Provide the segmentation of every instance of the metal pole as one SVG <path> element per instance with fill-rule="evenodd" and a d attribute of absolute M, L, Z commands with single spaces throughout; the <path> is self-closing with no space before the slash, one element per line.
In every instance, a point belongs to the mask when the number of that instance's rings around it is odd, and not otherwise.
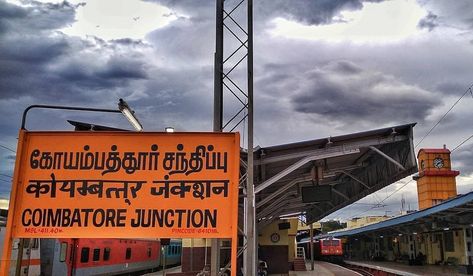
<path fill-rule="evenodd" d="M 247 240 L 246 271 L 245 276 L 256 275 L 256 261 L 258 257 L 256 251 L 256 236 L 255 213 L 255 205 L 253 175 L 254 166 L 253 157 L 253 0 L 248 0 L 248 15 L 247 19 L 248 37 L 248 57 L 247 61 L 248 89 L 248 156 L 247 165 L 248 163 L 247 173 L 247 226 Z"/>
<path fill-rule="evenodd" d="M 194 239 L 192 238 L 191 237 L 191 242 L 190 257 L 190 270 L 193 271 L 194 271 L 193 258 L 194 243 Z"/>
<path fill-rule="evenodd" d="M 24 238 L 20 238 L 18 246 L 18 250 L 17 261 L 16 265 L 15 276 L 20 276 L 21 274 L 21 270 L 23 254 L 23 249 L 25 240 Z"/>
<path fill-rule="evenodd" d="M 311 266 L 311 271 L 315 270 L 314 269 L 314 257 L 313 240 L 313 223 L 311 223 L 310 226 L 310 250 Z"/>
<path fill-rule="evenodd" d="M 26 125 L 26 120 L 27 114 L 31 109 L 35 108 L 48 109 L 69 110 L 81 111 L 98 112 L 117 113 L 121 113 L 121 111 L 119 110 L 110 109 L 92 108 L 79 107 L 65 106 L 45 105 L 31 105 L 24 110 L 22 117 L 21 125 L 21 129 L 25 129 Z"/>
<path fill-rule="evenodd" d="M 166 254 L 167 246 L 163 246 L 163 268 L 162 275 L 165 276 L 166 274 L 165 275 L 166 265 Z"/>
<path fill-rule="evenodd" d="M 207 257 L 208 251 L 207 244 L 207 240 L 208 239 L 204 238 L 205 243 L 204 254 L 204 267 L 208 266 L 207 265 Z"/>
<path fill-rule="evenodd" d="M 224 0 L 216 0 L 216 49 L 214 57 L 214 110 L 213 131 L 222 131 L 223 121 L 223 85 L 222 81 L 223 69 L 223 58 L 224 26 L 223 22 L 224 4 Z"/>
<path fill-rule="evenodd" d="M 223 14 L 224 16 L 224 0 L 216 0 L 216 49 L 214 59 L 214 111 L 213 130 L 217 132 L 221 132 L 223 127 L 223 84 L 222 80 L 223 72 L 223 53 L 224 31 Z M 211 276 L 215 276 L 218 275 L 220 265 L 219 262 L 220 245 L 219 240 L 214 238 L 215 239 L 211 239 Z M 207 241 L 204 246 L 207 250 Z M 205 258 L 207 258 L 206 254 Z"/>

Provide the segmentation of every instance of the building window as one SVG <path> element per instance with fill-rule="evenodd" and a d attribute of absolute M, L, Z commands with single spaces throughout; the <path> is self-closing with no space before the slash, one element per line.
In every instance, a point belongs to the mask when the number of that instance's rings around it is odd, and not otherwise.
<path fill-rule="evenodd" d="M 472 229 L 468 228 L 466 230 L 465 228 L 466 236 L 467 237 L 471 237 L 471 230 Z"/>
<path fill-rule="evenodd" d="M 106 247 L 107 248 L 104 248 L 103 260 L 106 261 L 108 261 L 110 258 L 110 248 Z"/>
<path fill-rule="evenodd" d="M 93 251 L 93 261 L 99 261 L 100 259 L 100 250 L 99 248 L 95 248 Z"/>
<path fill-rule="evenodd" d="M 60 248 L 59 260 L 60 262 L 64 262 L 66 260 L 67 248 L 68 244 L 66 242 L 62 242 Z"/>
<path fill-rule="evenodd" d="M 454 252 L 454 241 L 453 232 L 446 232 L 444 236 L 445 250 L 447 252 Z"/>
<path fill-rule="evenodd" d="M 432 199 L 432 205 L 437 205 L 443 202 L 443 200 L 441 199 Z"/>
<path fill-rule="evenodd" d="M 471 251 L 471 242 L 467 242 L 467 249 L 470 253 Z"/>
<path fill-rule="evenodd" d="M 87 263 L 89 259 L 89 253 L 90 249 L 87 247 L 83 247 L 81 250 L 81 263 Z"/>
<path fill-rule="evenodd" d="M 127 260 L 131 258 L 131 248 L 127 248 L 126 251 L 126 258 Z"/>

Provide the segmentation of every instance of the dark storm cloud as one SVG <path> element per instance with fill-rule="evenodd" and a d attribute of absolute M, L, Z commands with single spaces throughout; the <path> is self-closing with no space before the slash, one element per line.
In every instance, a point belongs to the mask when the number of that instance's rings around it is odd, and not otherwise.
<path fill-rule="evenodd" d="M 255 2 L 255 12 L 262 16 L 264 18 L 282 17 L 311 25 L 327 24 L 332 22 L 334 16 L 343 10 L 352 10 L 361 9 L 363 6 L 362 1 L 356 0 L 323 0 L 319 1 L 307 0 L 294 1 L 280 0 L 264 0 Z"/>
<path fill-rule="evenodd" d="M 470 139 L 469 141 L 459 148 L 452 153 L 452 159 L 457 168 L 453 168 L 459 170 L 463 176 L 473 174 L 473 167 L 470 165 L 473 164 L 473 139 Z"/>
<path fill-rule="evenodd" d="M 106 64 L 104 68 L 96 73 L 99 78 L 108 79 L 147 79 L 147 71 L 144 64 L 139 60 L 127 60 L 119 58 L 111 58 Z"/>
<path fill-rule="evenodd" d="M 11 28 L 18 32 L 25 32 L 51 30 L 58 29 L 74 22 L 75 11 L 77 7 L 84 4 L 73 5 L 66 1 L 57 4 L 51 3 L 42 3 L 34 1 L 25 1 L 30 6 L 20 7 L 0 0 L 0 26 L 2 26 L 2 31 L 4 31 Z"/>
<path fill-rule="evenodd" d="M 420 20 L 418 24 L 418 27 L 422 29 L 426 29 L 429 31 L 431 31 L 438 26 L 437 19 L 438 21 L 438 16 L 430 12 L 429 12 L 427 16 Z"/>
<path fill-rule="evenodd" d="M 169 125 L 174 127 L 183 131 L 198 130 L 210 130 L 211 126 L 213 95 L 211 92 L 213 87 L 211 82 L 207 81 L 213 76 L 213 68 L 210 66 L 206 66 L 197 71 L 190 68 L 183 68 L 179 70 L 173 70 L 157 69 L 150 72 L 157 77 L 152 80 L 148 81 L 144 90 L 148 97 L 138 100 L 136 104 L 147 106 L 148 121 L 151 128 L 161 129 Z"/>
<path fill-rule="evenodd" d="M 0 58 L 2 65 L 0 69 L 0 99 L 19 98 L 28 95 L 33 95 L 41 102 L 64 100 L 80 101 L 86 99 L 91 94 L 97 95 L 92 89 L 113 90 L 118 87 L 125 88 L 133 81 L 147 78 L 147 63 L 141 50 L 150 46 L 138 40 L 126 39 L 114 40 L 108 42 L 96 37 L 89 37 L 87 41 L 76 37 L 67 36 L 55 30 L 74 22 L 75 10 L 78 6 L 63 2 L 58 4 L 42 3 L 31 1 L 28 6 L 20 7 L 4 2 L 0 2 L 0 22 L 2 29 L 0 35 Z M 66 92 L 68 96 L 64 98 Z"/>
<path fill-rule="evenodd" d="M 111 45 L 112 44 L 115 44 L 129 46 L 135 46 L 139 47 L 146 46 L 148 45 L 141 40 L 128 38 L 122 38 L 120 39 L 116 39 L 110 40 Z"/>
<path fill-rule="evenodd" d="M 169 25 L 154 31 L 147 35 L 147 39 L 153 44 L 157 54 L 162 61 L 171 67 L 178 66 L 183 66 L 185 67 L 193 65 L 197 67 L 203 63 L 207 65 L 213 64 L 213 57 L 215 41 L 213 30 L 214 21 L 209 19 L 207 20 L 196 20 L 192 19 L 179 19 Z M 196 66 L 194 63 L 200 63 Z"/>
<path fill-rule="evenodd" d="M 363 2 L 381 2 L 384 0 L 370 0 L 366 1 L 360 0 L 299 0 L 295 1 L 281 0 L 259 0 L 254 2 L 254 7 L 255 21 L 263 21 L 270 20 L 276 17 L 282 17 L 311 25 L 327 24 L 333 22 L 333 18 L 341 11 L 346 10 L 355 10 L 363 8 Z M 180 1 L 166 0 L 155 0 L 151 2 L 156 2 L 175 10 L 194 17 L 204 18 L 210 18 L 214 16 L 215 12 L 215 1 L 201 0 L 184 0 Z M 225 9 L 228 11 L 232 10 L 240 1 L 225 1 Z M 246 9 L 246 2 L 242 5 L 244 10 Z"/>
<path fill-rule="evenodd" d="M 431 93 L 415 86 L 406 84 L 391 76 L 376 72 L 365 70 L 348 61 L 336 61 L 304 73 L 297 81 L 299 86 L 295 89 L 296 96 L 292 100 L 295 111 L 322 116 L 328 119 L 337 120 L 348 122 L 358 120 L 373 120 L 374 115 L 378 123 L 423 121 L 433 107 L 441 102 L 430 97 Z"/>
<path fill-rule="evenodd" d="M 435 21 L 440 25 L 462 29 L 466 31 L 471 32 L 473 27 L 473 1 L 467 0 L 445 1 L 423 0 L 418 0 L 419 3 L 425 7 L 428 11 L 436 16 Z"/>

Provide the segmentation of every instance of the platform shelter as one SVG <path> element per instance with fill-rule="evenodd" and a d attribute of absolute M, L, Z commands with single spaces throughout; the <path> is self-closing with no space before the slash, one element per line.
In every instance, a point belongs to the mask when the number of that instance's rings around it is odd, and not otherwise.
<path fill-rule="evenodd" d="M 390 219 L 382 222 L 354 229 L 331 232 L 317 238 L 330 237 L 336 237 L 345 240 L 344 247 L 346 259 L 363 260 L 395 261 L 411 265 L 433 264 L 455 266 L 462 273 L 473 273 L 473 237 L 472 233 L 473 219 L 473 192 L 458 196 L 426 209 Z"/>
<path fill-rule="evenodd" d="M 305 215 L 308 223 L 315 222 L 328 215 L 417 171 L 417 165 L 413 142 L 414 123 L 387 127 L 379 129 L 288 144 L 254 148 L 254 172 L 257 240 L 263 256 L 269 263 L 270 273 L 286 273 L 293 265 L 296 227 L 297 223 L 287 228 L 287 223 L 280 227 L 281 219 L 288 215 L 294 216 Z M 183 263 L 191 262 L 190 251 L 194 258 L 200 258 L 196 252 L 210 252 L 197 247 L 205 246 L 205 242 L 194 241 L 193 251 L 183 248 Z M 244 230 L 243 222 L 245 215 L 243 211 L 245 193 L 242 187 L 240 202 L 239 227 Z M 248 152 L 244 149 L 241 154 L 241 175 L 245 177 Z M 221 241 L 221 245 L 224 251 L 226 241 Z M 225 258 L 219 258 L 222 266 Z M 314 199 L 313 194 L 322 196 Z M 191 243 L 185 241 L 184 246 Z M 281 262 L 282 258 L 287 262 Z"/>

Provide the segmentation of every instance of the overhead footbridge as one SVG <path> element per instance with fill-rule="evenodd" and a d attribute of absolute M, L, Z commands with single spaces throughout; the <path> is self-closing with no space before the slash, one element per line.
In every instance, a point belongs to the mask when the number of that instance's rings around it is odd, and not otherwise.
<path fill-rule="evenodd" d="M 416 156 L 414 152 L 413 139 L 413 123 L 351 134 L 288 144 L 254 149 L 254 162 L 255 166 L 254 175 L 255 191 L 256 219 L 259 230 L 280 217 L 289 214 L 305 214 L 308 223 L 316 221 L 340 209 L 405 177 L 417 172 Z"/>

